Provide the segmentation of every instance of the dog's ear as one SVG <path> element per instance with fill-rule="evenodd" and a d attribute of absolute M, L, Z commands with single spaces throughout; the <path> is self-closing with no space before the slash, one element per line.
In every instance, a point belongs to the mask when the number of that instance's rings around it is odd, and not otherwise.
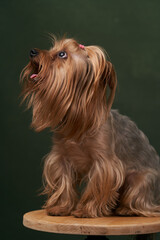
<path fill-rule="evenodd" d="M 107 60 L 106 59 L 106 52 L 101 47 L 95 46 L 87 46 L 89 47 L 85 47 L 85 49 L 87 52 L 87 54 L 92 65 L 95 76 L 95 82 L 94 86 L 102 86 L 100 95 L 101 95 L 100 99 L 102 99 L 103 97 L 105 107 L 107 108 L 107 115 L 109 115 L 114 99 L 116 90 L 117 83 L 117 79 L 115 71 L 113 66 L 111 62 Z M 107 107 L 106 104 L 106 90 L 108 86 L 110 90 L 107 99 Z M 99 79 L 100 81 L 97 80 Z"/>
<path fill-rule="evenodd" d="M 114 100 L 116 90 L 117 82 L 117 78 L 116 73 L 113 66 L 111 62 L 107 61 L 106 63 L 108 71 L 107 72 L 107 82 L 106 82 L 110 89 L 110 91 L 109 95 L 107 99 L 107 109 L 108 115 L 110 111 Z"/>

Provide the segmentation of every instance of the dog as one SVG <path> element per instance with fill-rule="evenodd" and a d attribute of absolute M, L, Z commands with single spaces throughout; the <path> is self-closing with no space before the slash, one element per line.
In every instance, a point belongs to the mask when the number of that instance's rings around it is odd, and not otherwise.
<path fill-rule="evenodd" d="M 111 110 L 115 95 L 117 83 L 117 77 L 112 63 L 107 59 L 105 51 L 101 47 L 95 46 L 86 46 L 79 44 L 76 40 L 64 38 L 60 39 L 53 38 L 53 47 L 49 50 L 42 50 L 35 48 L 30 51 L 30 61 L 21 73 L 22 93 L 23 96 L 22 101 L 26 101 L 28 108 L 32 108 L 33 112 L 32 123 L 31 125 L 37 132 L 49 127 L 54 134 L 53 141 L 53 146 L 50 152 L 45 159 L 43 175 L 44 189 L 43 193 L 48 196 L 43 207 L 49 215 L 58 215 L 62 216 L 71 215 L 79 217 L 93 218 L 114 215 L 160 216 L 160 159 L 155 150 L 150 144 L 144 133 L 137 128 L 136 124 L 127 117 L 122 115 L 116 110 Z M 84 189 L 79 192 L 79 186 L 84 182 Z"/>

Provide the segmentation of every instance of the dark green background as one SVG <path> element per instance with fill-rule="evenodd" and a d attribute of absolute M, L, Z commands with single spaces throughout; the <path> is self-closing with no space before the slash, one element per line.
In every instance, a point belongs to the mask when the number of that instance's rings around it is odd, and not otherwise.
<path fill-rule="evenodd" d="M 50 43 L 46 36 L 50 32 L 62 36 L 65 32 L 70 37 L 75 37 L 80 43 L 85 45 L 96 44 L 105 48 L 110 56 L 112 62 L 115 66 L 118 77 L 118 88 L 114 108 L 118 108 L 120 112 L 131 117 L 146 134 L 149 138 L 151 143 L 160 154 L 160 134 L 159 130 L 160 116 L 160 13 L 160 1 L 150 0 L 83 0 L 79 1 L 73 0 L 29 0 L 31 1 L 17 0 L 12 1 L 6 0 L 0 0 L 0 25 L 1 43 L 0 47 L 1 71 L 1 77 L 0 81 L 1 91 L 1 153 L 1 209 L 0 218 L 2 222 L 1 239 L 6 240 L 14 239 L 17 240 L 21 239 L 28 240 L 37 239 L 41 240 L 58 239 L 84 239 L 81 236 L 61 235 L 39 232 L 27 229 L 22 226 L 22 215 L 26 212 L 32 210 L 39 209 L 43 203 L 44 199 L 38 196 L 38 191 L 41 186 L 41 177 L 43 164 L 42 157 L 49 152 L 51 145 L 51 135 L 48 130 L 38 134 L 29 129 L 29 125 L 31 120 L 31 112 L 24 112 L 24 107 L 19 106 L 20 101 L 18 97 L 20 93 L 19 79 L 19 75 L 23 67 L 27 64 L 29 51 L 32 47 L 45 48 L 50 48 Z M 128 237 L 110 237 L 115 240 L 128 239 Z"/>

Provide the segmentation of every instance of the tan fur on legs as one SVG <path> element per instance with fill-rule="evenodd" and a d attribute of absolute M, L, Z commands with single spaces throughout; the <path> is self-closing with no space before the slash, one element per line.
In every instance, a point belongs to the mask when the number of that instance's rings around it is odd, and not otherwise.
<path fill-rule="evenodd" d="M 118 191 L 121 186 L 122 186 L 123 182 L 123 167 L 121 163 L 118 158 L 111 158 L 114 160 L 106 159 L 102 159 L 98 156 L 96 157 L 100 160 L 95 161 L 90 170 L 87 176 L 87 186 L 77 206 L 75 211 L 71 214 L 77 217 L 100 217 L 104 216 L 111 215 L 112 213 L 111 209 L 114 209 L 117 203 L 117 201 L 119 196 Z"/>
<path fill-rule="evenodd" d="M 44 194 L 48 195 L 44 207 L 50 215 L 73 215 L 77 217 L 94 217 L 110 215 L 110 214 L 154 216 L 160 215 L 160 159 L 154 148 L 150 144 L 147 138 L 128 117 L 122 115 L 117 111 L 111 109 L 115 94 L 117 83 L 117 78 L 113 65 L 107 58 L 103 49 L 97 46 L 87 46 L 83 47 L 76 40 L 63 38 L 59 40 L 54 39 L 52 48 L 48 50 L 32 49 L 30 53 L 30 61 L 22 72 L 21 77 L 23 101 L 26 100 L 28 108 L 32 108 L 33 113 L 32 122 L 32 126 L 37 132 L 49 127 L 54 134 L 53 147 L 45 161 L 43 177 L 44 179 Z M 86 187 L 82 193 L 77 197 L 77 186 L 82 182 L 86 182 Z M 106 97 L 107 90 L 109 90 L 109 96 Z"/>
<path fill-rule="evenodd" d="M 51 151 L 51 152 L 46 159 L 44 167 L 44 171 L 43 173 L 45 177 L 45 189 L 43 193 L 48 195 L 48 199 L 45 204 L 44 207 L 50 215 L 69 215 L 74 208 L 77 201 L 77 195 L 75 190 L 76 182 L 76 177 L 71 167 L 68 163 L 66 159 L 61 158 L 61 157 L 58 152 L 57 153 L 55 149 Z"/>

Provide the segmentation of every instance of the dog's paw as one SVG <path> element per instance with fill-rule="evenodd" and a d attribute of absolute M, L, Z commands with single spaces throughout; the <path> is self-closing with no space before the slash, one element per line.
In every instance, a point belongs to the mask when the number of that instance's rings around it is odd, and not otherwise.
<path fill-rule="evenodd" d="M 79 218 L 93 218 L 109 216 L 113 215 L 113 212 L 109 209 L 105 208 L 101 208 L 97 207 L 94 205 L 90 203 L 89 203 L 84 206 L 85 205 L 79 204 L 77 205 L 75 210 L 71 212 L 71 215 L 76 217 Z"/>
<path fill-rule="evenodd" d="M 81 209 L 78 209 L 73 211 L 72 210 L 71 215 L 78 218 L 92 218 L 96 216 L 93 216 L 87 212 Z"/>
<path fill-rule="evenodd" d="M 136 215 L 132 210 L 126 207 L 120 207 L 116 209 L 115 212 L 116 215 L 129 216 Z"/>
<path fill-rule="evenodd" d="M 53 206 L 55 207 L 51 207 L 47 209 L 46 210 L 48 215 L 55 216 L 66 216 L 71 215 L 71 211 L 67 208 L 66 208 L 59 206 Z"/>

